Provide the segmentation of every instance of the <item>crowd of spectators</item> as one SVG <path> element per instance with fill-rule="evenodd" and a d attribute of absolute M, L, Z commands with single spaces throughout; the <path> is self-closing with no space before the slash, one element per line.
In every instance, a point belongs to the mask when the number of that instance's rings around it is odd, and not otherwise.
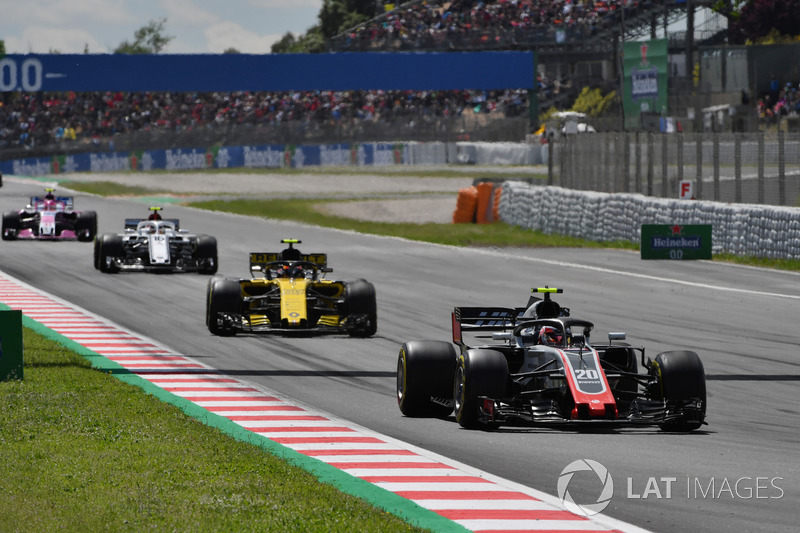
<path fill-rule="evenodd" d="M 312 128 L 319 125 L 363 122 L 412 124 L 435 118 L 461 117 L 467 114 L 488 114 L 494 117 L 525 117 L 528 112 L 527 90 L 464 91 L 323 91 L 301 92 L 173 93 L 133 93 L 111 92 L 44 94 L 40 93 L 4 93 L 0 102 L 0 149 L 39 146 L 62 142 L 106 142 L 121 134 L 144 131 L 179 132 L 202 129 L 224 129 L 241 125 L 276 125 L 298 121 Z M 388 37 L 404 39 L 426 39 L 441 35 L 493 29 L 517 29 L 525 31 L 535 27 L 591 29 L 599 18 L 614 11 L 622 0 L 455 0 L 435 4 L 422 0 L 405 4 L 362 26 L 347 36 L 348 41 L 384 45 Z M 547 98 L 558 92 L 563 80 L 552 81 L 539 78 L 540 97 Z"/>
<path fill-rule="evenodd" d="M 522 41 L 527 43 L 584 38 L 593 34 L 599 24 L 612 24 L 613 16 L 624 0 L 457 0 L 438 2 L 420 0 L 404 4 L 333 39 L 334 49 L 341 50 L 448 48 L 452 46 L 487 46 L 493 44 L 509 44 Z M 626 7 L 634 6 L 638 1 L 625 0 Z"/>
<path fill-rule="evenodd" d="M 774 77 L 770 84 L 769 90 L 756 102 L 756 108 L 758 115 L 762 122 L 769 124 L 773 124 L 788 116 L 796 116 L 800 115 L 800 85 L 796 83 L 787 82 L 783 85 L 779 84 Z"/>
<path fill-rule="evenodd" d="M 109 92 L 41 94 L 37 93 L 23 93 L 7 94 L 0 102 L 0 148 L 40 146 L 62 141 L 106 142 L 117 135 L 139 131 L 156 130 L 178 133 L 198 129 L 224 129 L 241 125 L 279 125 L 286 122 L 297 121 L 310 125 L 348 123 L 363 121 L 407 124 L 431 118 L 457 117 L 466 114 L 489 114 L 496 117 L 524 116 L 527 112 L 527 90 L 458 91 L 324 91 L 302 92 L 170 93 L 133 93 Z"/>

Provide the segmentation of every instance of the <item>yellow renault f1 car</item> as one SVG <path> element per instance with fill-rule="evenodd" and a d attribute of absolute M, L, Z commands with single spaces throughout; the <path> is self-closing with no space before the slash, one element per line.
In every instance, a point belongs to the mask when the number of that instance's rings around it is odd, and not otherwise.
<path fill-rule="evenodd" d="M 290 246 L 281 252 L 254 252 L 250 254 L 251 279 L 232 279 L 216 276 L 210 279 L 207 287 L 206 322 L 209 331 L 215 335 L 234 335 L 238 332 L 327 333 L 345 333 L 353 337 L 371 337 L 377 330 L 376 298 L 374 286 L 365 280 L 345 281 L 325 280 L 324 275 L 333 271 L 327 265 L 327 254 L 303 254 L 292 245 L 302 243 L 295 239 L 282 239 Z"/>

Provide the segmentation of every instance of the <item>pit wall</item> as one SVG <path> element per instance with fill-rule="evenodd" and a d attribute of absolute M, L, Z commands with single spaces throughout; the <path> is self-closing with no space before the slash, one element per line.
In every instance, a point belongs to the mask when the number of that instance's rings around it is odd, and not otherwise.
<path fill-rule="evenodd" d="M 510 224 L 550 234 L 561 234 L 596 241 L 625 241 L 640 243 L 641 224 L 710 224 L 712 228 L 712 252 L 780 259 L 800 259 L 800 208 L 743 204 L 728 204 L 709 201 L 666 199 L 626 193 L 602 193 L 572 190 L 549 186 L 534 186 L 524 182 L 508 181 L 504 183 L 498 214 L 501 220 Z"/>
<path fill-rule="evenodd" d="M 0 174 L 31 176 L 84 172 L 146 171 L 156 170 L 192 170 L 208 168 L 298 168 L 318 166 L 376 166 L 467 164 L 490 165 L 531 165 L 541 163 L 541 146 L 516 143 L 473 143 L 469 142 L 443 143 L 398 142 L 394 143 L 365 143 L 317 145 L 214 146 L 206 148 L 191 148 L 121 152 L 115 151 L 81 153 L 0 161 Z"/>

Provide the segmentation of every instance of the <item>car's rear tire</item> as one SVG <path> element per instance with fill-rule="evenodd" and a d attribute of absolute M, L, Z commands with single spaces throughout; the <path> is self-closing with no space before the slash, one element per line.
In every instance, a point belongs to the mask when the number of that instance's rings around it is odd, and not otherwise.
<path fill-rule="evenodd" d="M 78 240 L 82 242 L 89 242 L 93 240 L 97 234 L 97 215 L 95 211 L 84 211 L 77 214 L 77 218 L 75 224 L 75 230 Z"/>
<path fill-rule="evenodd" d="M 483 349 L 472 349 L 465 352 L 458 358 L 454 380 L 454 388 L 453 393 L 455 414 L 459 425 L 467 429 L 485 428 L 490 429 L 498 425 L 481 422 L 479 418 L 479 397 L 484 396 L 495 399 L 506 397 L 510 382 L 508 364 L 504 355 L 498 351 Z"/>
<path fill-rule="evenodd" d="M 452 386 L 456 364 L 456 352 L 452 344 L 442 341 L 410 341 L 403 344 L 399 353 L 397 366 L 396 385 L 398 405 L 403 414 L 410 417 L 444 417 L 452 413 L 452 407 L 434 402 L 432 397 L 447 401 L 451 400 Z"/>
<path fill-rule="evenodd" d="M 15 240 L 19 231 L 20 221 L 19 213 L 15 212 L 8 212 L 3 214 L 2 223 L 2 240 Z"/>
<path fill-rule="evenodd" d="M 113 260 L 124 256 L 123 236 L 114 234 L 104 234 L 99 239 L 99 245 L 96 244 L 96 248 L 97 255 L 95 260 L 97 267 L 101 272 L 108 273 L 117 273 L 119 270 Z"/>
<path fill-rule="evenodd" d="M 363 279 L 360 279 L 346 283 L 344 298 L 344 311 L 347 318 L 347 332 L 352 337 L 366 338 L 374 335 L 377 330 L 377 309 L 375 288 L 373 284 Z"/>
<path fill-rule="evenodd" d="M 213 275 L 217 273 L 218 269 L 218 264 L 217 241 L 215 237 L 207 235 L 202 235 L 197 238 L 196 258 L 202 265 L 199 270 L 199 274 L 209 275 Z"/>
<path fill-rule="evenodd" d="M 668 351 L 657 355 L 651 367 L 651 372 L 656 375 L 659 389 L 656 395 L 665 400 L 668 409 L 679 409 L 684 404 L 697 400 L 701 402 L 700 412 L 687 419 L 680 419 L 660 424 L 661 430 L 684 432 L 695 430 L 702 426 L 706 411 L 706 385 L 703 365 L 698 355 L 691 351 Z"/>
<path fill-rule="evenodd" d="M 221 277 L 214 277 L 208 280 L 207 288 L 206 309 L 206 324 L 210 332 L 215 335 L 222 336 L 231 336 L 236 334 L 236 328 L 221 326 L 217 320 L 218 313 L 226 313 L 239 314 L 241 311 L 241 304 L 242 298 L 241 287 L 238 281 L 228 279 Z"/>

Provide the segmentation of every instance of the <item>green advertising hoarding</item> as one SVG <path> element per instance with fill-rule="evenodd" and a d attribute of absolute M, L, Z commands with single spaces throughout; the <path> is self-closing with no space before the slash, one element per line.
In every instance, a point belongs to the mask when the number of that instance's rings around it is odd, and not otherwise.
<path fill-rule="evenodd" d="M 641 227 L 641 259 L 660 259 L 683 260 L 712 259 L 712 225 L 644 224 Z"/>
<path fill-rule="evenodd" d="M 23 357 L 22 334 L 22 314 L 20 310 L 0 310 L 0 382 L 15 379 L 23 380 Z"/>
<path fill-rule="evenodd" d="M 666 38 L 647 41 L 625 42 L 623 49 L 623 93 L 622 98 L 626 129 L 635 129 L 641 127 L 641 113 L 655 113 L 663 116 L 667 115 L 668 97 L 667 93 L 668 73 L 668 51 Z"/>

